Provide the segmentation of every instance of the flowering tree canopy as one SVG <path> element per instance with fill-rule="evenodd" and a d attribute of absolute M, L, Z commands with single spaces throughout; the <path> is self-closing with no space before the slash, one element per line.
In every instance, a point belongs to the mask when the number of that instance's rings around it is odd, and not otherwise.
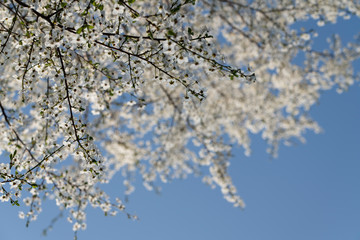
<path fill-rule="evenodd" d="M 339 37 L 335 35 L 324 49 L 314 49 L 312 45 L 317 33 L 314 29 L 292 27 L 296 23 L 314 19 L 319 26 L 336 22 L 338 18 L 360 17 L 360 1 L 340 0 L 261 0 L 257 1 L 239 0 L 151 0 L 145 1 L 125 0 L 0 0 L 0 155 L 0 200 L 15 205 L 26 204 L 29 210 L 19 215 L 30 223 L 41 210 L 41 202 L 45 199 L 55 200 L 60 209 L 67 212 L 74 231 L 85 227 L 86 206 L 98 207 L 107 214 L 115 215 L 119 210 L 132 218 L 137 217 L 127 213 L 121 199 L 112 199 L 100 188 L 119 172 L 123 175 L 126 196 L 134 190 L 131 180 L 134 174 L 140 174 L 146 189 L 157 189 L 157 181 L 165 182 L 174 178 L 182 178 L 209 169 L 203 175 L 203 181 L 213 187 L 219 186 L 226 200 L 238 207 L 244 207 L 243 200 L 239 197 L 227 171 L 232 148 L 241 146 L 250 155 L 250 133 L 259 134 L 268 142 L 270 154 L 276 155 L 279 143 L 290 143 L 297 139 L 304 141 L 302 134 L 307 130 L 319 132 L 319 127 L 307 114 L 311 106 L 316 103 L 321 92 L 336 87 L 341 91 L 354 83 L 360 77 L 353 71 L 352 64 L 360 55 L 359 40 L 342 47 Z M 303 53 L 303 64 L 295 65 L 293 59 Z"/>

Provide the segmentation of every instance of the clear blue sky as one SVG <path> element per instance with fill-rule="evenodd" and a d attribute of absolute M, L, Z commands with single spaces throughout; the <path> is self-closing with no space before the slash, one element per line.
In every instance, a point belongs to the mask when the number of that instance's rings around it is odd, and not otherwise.
<path fill-rule="evenodd" d="M 340 95 L 333 91 L 325 92 L 320 99 L 320 104 L 312 108 L 311 115 L 316 119 L 325 131 L 320 134 L 306 133 L 307 143 L 291 147 L 281 147 L 278 158 L 272 159 L 265 153 L 266 145 L 258 135 L 253 137 L 253 152 L 251 157 L 245 157 L 240 149 L 233 150 L 235 157 L 231 161 L 230 171 L 236 186 L 247 205 L 244 210 L 237 209 L 223 199 L 219 189 L 213 190 L 201 183 L 200 178 L 191 177 L 186 180 L 178 180 L 164 186 L 160 196 L 146 190 L 139 185 L 127 206 L 129 211 L 135 213 L 140 217 L 139 221 L 130 221 L 123 215 L 112 217 L 104 217 L 100 210 L 88 209 L 88 229 L 84 232 L 79 232 L 79 239 L 88 240 L 98 239 L 165 240 L 170 239 L 174 240 L 197 239 L 216 240 L 220 239 L 237 240 L 360 240 L 360 91 L 359 82 L 347 92 Z M 8 203 L 0 204 L 0 239 L 12 240 L 27 239 L 43 239 L 54 240 L 73 239 L 72 226 L 62 218 L 46 238 L 41 236 L 42 230 L 57 213 L 53 201 L 43 205 L 44 212 L 39 216 L 38 221 L 32 223 L 29 228 L 25 228 L 25 221 L 17 218 L 19 208 Z M 350 21 L 340 23 L 332 27 L 320 29 L 323 31 L 337 31 L 347 37 L 351 35 L 354 28 Z M 108 189 L 112 192 L 122 192 L 118 184 L 112 184 Z"/>

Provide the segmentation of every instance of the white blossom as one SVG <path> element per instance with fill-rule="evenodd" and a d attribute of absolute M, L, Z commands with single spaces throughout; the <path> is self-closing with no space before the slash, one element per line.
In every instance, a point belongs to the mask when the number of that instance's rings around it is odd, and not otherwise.
<path fill-rule="evenodd" d="M 0 10 L 0 151 L 3 160 L 0 164 L 0 201 L 26 205 L 28 212 L 19 212 L 19 218 L 34 220 L 42 210 L 41 205 L 44 199 L 53 200 L 60 209 L 68 214 L 67 218 L 75 231 L 86 228 L 86 210 L 88 206 L 99 208 L 106 214 L 126 213 L 131 219 L 139 218 L 128 213 L 121 199 L 113 200 L 101 188 L 116 176 L 121 174 L 126 196 L 135 190 L 133 179 L 139 173 L 147 190 L 159 190 L 158 179 L 164 183 L 175 178 L 183 178 L 207 169 L 202 181 L 213 188 L 218 186 L 225 199 L 237 207 L 245 206 L 228 173 L 232 147 L 242 147 L 247 156 L 251 153 L 250 133 L 260 134 L 269 145 L 268 152 L 276 156 L 279 145 L 297 141 L 304 142 L 305 131 L 320 132 L 320 128 L 307 113 L 318 100 L 323 91 L 335 88 L 342 92 L 359 80 L 359 74 L 354 72 L 352 63 L 360 57 L 359 40 L 343 46 L 339 36 L 334 35 L 323 49 L 313 49 L 313 44 L 318 33 L 304 24 L 303 29 L 295 26 L 315 18 L 317 26 L 324 27 L 340 18 L 360 17 L 360 4 L 355 1 L 242 1 L 238 0 L 158 1 L 88 1 L 34 1 L 16 0 L 1 3 Z M 293 60 L 301 53 L 305 60 L 297 66 Z"/>

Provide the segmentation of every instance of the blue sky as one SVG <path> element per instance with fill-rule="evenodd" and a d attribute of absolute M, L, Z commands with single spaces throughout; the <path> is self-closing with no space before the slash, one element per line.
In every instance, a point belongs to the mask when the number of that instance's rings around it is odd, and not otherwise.
<path fill-rule="evenodd" d="M 340 95 L 333 90 L 324 93 L 321 97 L 318 105 L 312 108 L 311 115 L 320 124 L 324 131 L 318 135 L 311 133 L 305 134 L 308 143 L 290 147 L 281 146 L 278 159 L 271 159 L 265 150 L 267 146 L 259 136 L 252 136 L 253 149 L 251 157 L 245 157 L 241 149 L 234 149 L 234 157 L 231 161 L 230 172 L 234 182 L 246 203 L 245 210 L 237 209 L 223 199 L 219 189 L 213 190 L 201 183 L 200 178 L 190 177 L 185 180 L 177 180 L 164 186 L 161 195 L 146 191 L 139 182 L 135 193 L 130 196 L 130 201 L 127 205 L 128 211 L 136 214 L 140 217 L 139 221 L 128 220 L 126 216 L 108 217 L 103 216 L 100 210 L 88 209 L 88 229 L 84 232 L 79 232 L 79 239 L 142 239 L 170 239 L 174 240 L 195 239 L 215 240 L 219 239 L 236 240 L 265 240 L 269 239 L 284 240 L 360 240 L 360 88 L 358 82 L 346 92 Z M 43 205 L 44 211 L 36 222 L 31 223 L 29 228 L 25 228 L 25 221 L 17 218 L 19 208 L 8 203 L 0 204 L 0 239 L 14 240 L 23 239 L 72 239 L 73 234 L 71 225 L 63 218 L 56 225 L 46 238 L 41 236 L 42 230 L 58 212 L 52 201 Z M 348 38 L 351 34 L 351 21 L 343 22 L 320 31 L 337 31 Z M 113 193 L 122 193 L 119 184 L 112 184 L 107 188 Z"/>

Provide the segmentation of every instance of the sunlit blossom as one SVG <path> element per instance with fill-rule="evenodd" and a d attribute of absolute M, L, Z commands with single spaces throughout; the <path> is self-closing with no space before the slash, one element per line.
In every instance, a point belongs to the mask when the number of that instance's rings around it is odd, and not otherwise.
<path fill-rule="evenodd" d="M 354 73 L 352 63 L 360 57 L 359 41 L 343 46 L 340 37 L 335 35 L 322 50 L 313 49 L 314 38 L 318 36 L 316 29 L 294 27 L 294 23 L 313 19 L 320 28 L 337 21 L 339 17 L 346 19 L 360 15 L 358 2 L 348 0 L 334 1 L 291 1 L 291 8 L 287 1 L 268 1 L 267 5 L 258 1 L 212 1 L 90 1 L 38 1 L 17 0 L 4 2 L 0 7 L 0 73 L 0 153 L 5 158 L 0 164 L 0 201 L 15 205 L 24 203 L 28 212 L 19 212 L 19 217 L 34 221 L 42 210 L 43 199 L 54 200 L 57 206 L 66 213 L 74 231 L 86 229 L 86 210 L 88 206 L 101 209 L 107 215 L 126 214 L 131 220 L 139 217 L 128 213 L 122 200 L 114 200 L 101 188 L 116 176 L 120 176 L 126 197 L 135 190 L 133 179 L 139 174 L 146 189 L 158 191 L 161 187 L 154 184 L 159 180 L 164 182 L 204 171 L 203 182 L 213 188 L 219 188 L 225 199 L 237 207 L 245 206 L 228 173 L 229 161 L 233 147 L 242 147 L 248 156 L 251 152 L 250 134 L 259 134 L 269 145 L 268 152 L 275 157 L 280 144 L 297 141 L 305 142 L 304 133 L 308 131 L 320 132 L 320 128 L 307 113 L 318 100 L 323 91 L 336 87 L 342 92 L 360 78 Z M 303 57 L 303 65 L 296 65 L 293 60 L 301 53 Z"/>

